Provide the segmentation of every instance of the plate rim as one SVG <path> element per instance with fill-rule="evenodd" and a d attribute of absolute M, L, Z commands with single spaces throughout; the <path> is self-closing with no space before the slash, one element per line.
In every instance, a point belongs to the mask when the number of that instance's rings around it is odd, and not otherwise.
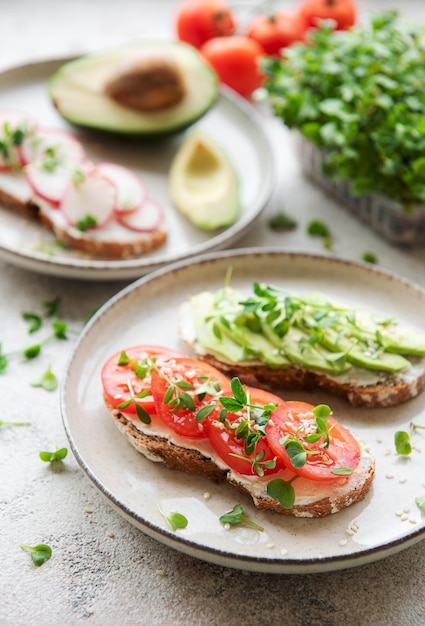
<path fill-rule="evenodd" d="M 144 256 L 128 259 L 109 259 L 56 257 L 17 250 L 0 243 L 0 258 L 16 266 L 39 273 L 77 279 L 110 281 L 122 279 L 134 279 L 172 263 L 183 261 L 188 258 L 229 247 L 242 237 L 251 229 L 266 207 L 277 185 L 276 167 L 274 161 L 272 144 L 267 132 L 265 120 L 252 104 L 231 89 L 224 85 L 220 85 L 218 99 L 230 103 L 252 126 L 256 133 L 256 140 L 261 139 L 261 155 L 265 163 L 264 176 L 258 191 L 255 205 L 249 213 L 227 228 L 218 232 L 209 239 L 198 244 L 191 250 L 184 252 L 171 253 L 167 256 L 150 257 Z M 17 75 L 34 71 L 51 71 L 67 62 L 82 57 L 84 54 L 42 59 L 17 64 L 0 70 L 0 80 L 12 80 Z"/>
<path fill-rule="evenodd" d="M 66 397 L 71 368 L 81 345 L 103 315 L 112 309 L 134 291 L 169 274 L 213 261 L 238 257 L 254 257 L 265 256 L 301 259 L 323 262 L 355 268 L 360 271 L 381 275 L 419 293 L 425 298 L 425 288 L 393 271 L 381 267 L 326 254 L 282 250 L 276 247 L 247 247 L 238 249 L 212 252 L 172 264 L 143 276 L 119 291 L 103 304 L 86 326 L 78 338 L 66 365 L 63 379 L 60 386 L 60 408 L 64 429 L 74 456 L 88 478 L 102 495 L 121 515 L 147 535 L 174 549 L 199 559 L 227 567 L 271 574 L 296 574 L 319 573 L 346 569 L 378 561 L 412 546 L 425 538 L 425 526 L 414 528 L 405 536 L 398 537 L 378 546 L 374 545 L 351 554 L 347 554 L 299 559 L 236 554 L 210 546 L 202 546 L 189 538 L 180 536 L 151 522 L 122 503 L 96 476 L 87 464 L 73 438 L 67 414 Z"/>

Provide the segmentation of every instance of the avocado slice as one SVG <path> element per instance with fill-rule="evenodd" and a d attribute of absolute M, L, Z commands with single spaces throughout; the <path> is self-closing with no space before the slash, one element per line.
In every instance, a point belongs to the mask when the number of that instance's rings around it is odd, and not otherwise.
<path fill-rule="evenodd" d="M 240 210 L 239 187 L 239 179 L 233 164 L 224 149 L 210 136 L 201 129 L 197 129 L 189 134 L 184 140 L 172 161 L 169 173 L 169 183 L 170 197 L 173 205 L 195 225 L 203 230 L 212 230 L 232 224 L 236 219 Z"/>
<path fill-rule="evenodd" d="M 203 116 L 213 105 L 218 97 L 218 83 L 216 75 L 195 48 L 180 42 L 156 41 L 144 41 L 131 43 L 105 52 L 88 55 L 64 64 L 49 78 L 48 89 L 50 97 L 60 115 L 72 124 L 113 133 L 141 137 L 155 137 L 174 133 L 188 127 Z M 157 77 L 162 87 L 170 85 L 170 73 L 177 72 L 176 81 L 181 83 L 182 93 L 166 101 L 155 99 L 144 110 L 135 108 L 134 102 L 123 104 L 108 87 L 118 76 L 131 77 L 132 70 L 134 79 L 131 85 L 133 89 L 147 88 L 147 82 L 151 85 Z M 140 80 L 140 65 L 152 63 L 171 67 L 172 72 L 165 73 L 151 71 L 146 80 Z"/>

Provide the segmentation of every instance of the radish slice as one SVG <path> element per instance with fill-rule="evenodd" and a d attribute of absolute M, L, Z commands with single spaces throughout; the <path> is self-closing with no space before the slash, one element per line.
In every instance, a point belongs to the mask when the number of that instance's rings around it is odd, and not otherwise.
<path fill-rule="evenodd" d="M 137 210 L 146 199 L 147 195 L 146 188 L 140 179 L 132 171 L 125 167 L 114 163 L 105 162 L 101 163 L 96 166 L 99 172 L 111 180 L 117 188 L 117 196 L 115 210 L 116 214 L 123 214 Z"/>
<path fill-rule="evenodd" d="M 77 169 L 74 163 L 66 162 L 59 164 L 55 164 L 53 168 L 46 167 L 46 161 L 37 161 L 27 165 L 25 169 L 25 173 L 27 181 L 36 196 L 58 207 Z M 84 170 L 83 163 L 79 168 L 83 172 Z"/>
<path fill-rule="evenodd" d="M 33 132 L 36 125 L 33 119 L 22 113 L 16 110 L 0 109 L 0 171 L 11 171 L 22 165 L 19 154 L 20 143 L 24 140 L 25 136 Z M 17 135 L 17 131 L 21 131 Z"/>
<path fill-rule="evenodd" d="M 155 200 L 148 198 L 140 208 L 133 212 L 121 214 L 117 219 L 122 225 L 131 230 L 138 232 L 147 232 L 159 229 L 164 221 L 164 216 L 162 208 Z"/>
<path fill-rule="evenodd" d="M 96 170 L 91 170 L 85 177 L 82 182 L 77 183 L 73 182 L 69 185 L 64 195 L 60 204 L 60 209 L 68 223 L 82 231 L 94 228 L 100 228 L 106 224 L 113 215 L 114 208 L 116 201 L 116 192 L 114 184 L 109 180 L 103 176 L 99 175 Z"/>
<path fill-rule="evenodd" d="M 18 149 L 19 157 L 23 165 L 39 160 L 44 160 L 50 156 L 59 161 L 69 161 L 77 163 L 86 158 L 86 153 L 84 147 L 76 137 L 71 134 L 61 130 L 46 128 L 38 128 L 35 133 L 25 137 Z"/>

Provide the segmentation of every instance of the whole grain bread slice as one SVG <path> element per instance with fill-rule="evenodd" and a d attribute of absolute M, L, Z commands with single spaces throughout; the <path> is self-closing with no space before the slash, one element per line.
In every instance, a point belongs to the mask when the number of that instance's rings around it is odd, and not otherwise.
<path fill-rule="evenodd" d="M 183 471 L 189 474 L 202 475 L 215 482 L 226 481 L 231 484 L 241 493 L 251 497 L 255 507 L 261 510 L 268 510 L 284 515 L 296 517 L 321 518 L 335 513 L 365 498 L 371 487 L 375 471 L 375 460 L 366 448 L 362 448 L 360 463 L 351 476 L 337 478 L 331 485 L 300 478 L 294 484 L 296 499 L 293 508 L 285 508 L 276 500 L 267 495 L 264 481 L 246 481 L 239 475 L 224 467 L 218 466 L 213 459 L 195 448 L 188 448 L 177 445 L 164 436 L 151 435 L 135 425 L 133 421 L 122 412 L 112 407 L 105 398 L 106 405 L 118 428 L 135 449 L 151 461 L 163 463 L 170 469 Z"/>

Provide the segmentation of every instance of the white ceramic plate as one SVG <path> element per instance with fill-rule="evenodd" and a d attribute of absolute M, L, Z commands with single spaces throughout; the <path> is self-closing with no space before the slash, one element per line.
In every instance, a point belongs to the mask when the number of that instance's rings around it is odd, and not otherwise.
<path fill-rule="evenodd" d="M 152 253 L 135 259 L 119 260 L 104 260 L 84 257 L 77 253 L 64 250 L 55 244 L 53 236 L 37 222 L 23 218 L 0 207 L 0 258 L 24 268 L 42 273 L 91 280 L 111 280 L 135 278 L 169 263 L 184 259 L 197 254 L 229 247 L 251 227 L 270 197 L 274 183 L 272 154 L 261 117 L 252 106 L 229 90 L 222 90 L 218 102 L 196 125 L 212 135 L 225 149 L 236 167 L 240 180 L 242 209 L 238 220 L 228 228 L 212 233 L 205 232 L 193 226 L 172 207 L 168 195 L 168 171 L 171 160 L 184 136 L 184 132 L 165 140 L 146 142 L 116 138 L 70 127 L 60 117 L 51 103 L 47 93 L 47 81 L 52 72 L 68 59 L 61 59 L 27 65 L 5 71 L 0 74 L 0 108 L 14 108 L 29 113 L 43 126 L 71 129 L 83 142 L 90 156 L 95 162 L 110 161 L 121 163 L 140 173 L 146 184 L 149 194 L 163 206 L 167 219 L 169 236 L 166 244 Z"/>
<path fill-rule="evenodd" d="M 204 255 L 193 264 L 180 263 L 142 278 L 112 298 L 98 313 L 81 336 L 69 364 L 61 395 L 63 419 L 72 449 L 84 471 L 110 503 L 131 522 L 148 534 L 166 544 L 196 557 L 227 566 L 250 570 L 280 573 L 304 573 L 339 569 L 374 561 L 407 547 L 425 537 L 425 522 L 414 498 L 425 494 L 424 464 L 425 440 L 420 430 L 413 438 L 418 447 L 410 457 L 402 458 L 396 455 L 393 442 L 395 430 L 407 429 L 410 422 L 425 424 L 425 394 L 399 407 L 377 410 L 354 409 L 342 400 L 320 393 L 285 393 L 286 398 L 330 403 L 335 415 L 369 445 L 377 461 L 376 477 L 371 491 L 364 501 L 324 519 L 293 519 L 266 512 L 257 512 L 248 497 L 243 497 L 231 486 L 214 484 L 203 478 L 191 477 L 149 461 L 135 451 L 117 429 L 102 402 L 100 372 L 103 362 L 113 353 L 135 344 L 154 343 L 185 351 L 179 341 L 177 315 L 180 304 L 190 295 L 206 288 L 221 288 L 228 266 L 233 268 L 232 285 L 249 291 L 254 280 L 267 281 L 298 293 L 317 291 L 354 306 L 364 305 L 374 310 L 392 314 L 424 332 L 425 291 L 393 274 L 369 266 L 328 257 L 281 252 L 277 250 L 253 249 Z M 264 527 L 264 533 L 242 526 L 225 530 L 219 522 L 219 516 L 232 508 L 237 502 L 241 503 L 249 517 Z M 176 509 L 190 520 L 187 529 L 171 532 L 158 510 L 158 504 L 166 513 Z M 354 522 L 359 528 L 353 535 L 346 532 Z"/>

